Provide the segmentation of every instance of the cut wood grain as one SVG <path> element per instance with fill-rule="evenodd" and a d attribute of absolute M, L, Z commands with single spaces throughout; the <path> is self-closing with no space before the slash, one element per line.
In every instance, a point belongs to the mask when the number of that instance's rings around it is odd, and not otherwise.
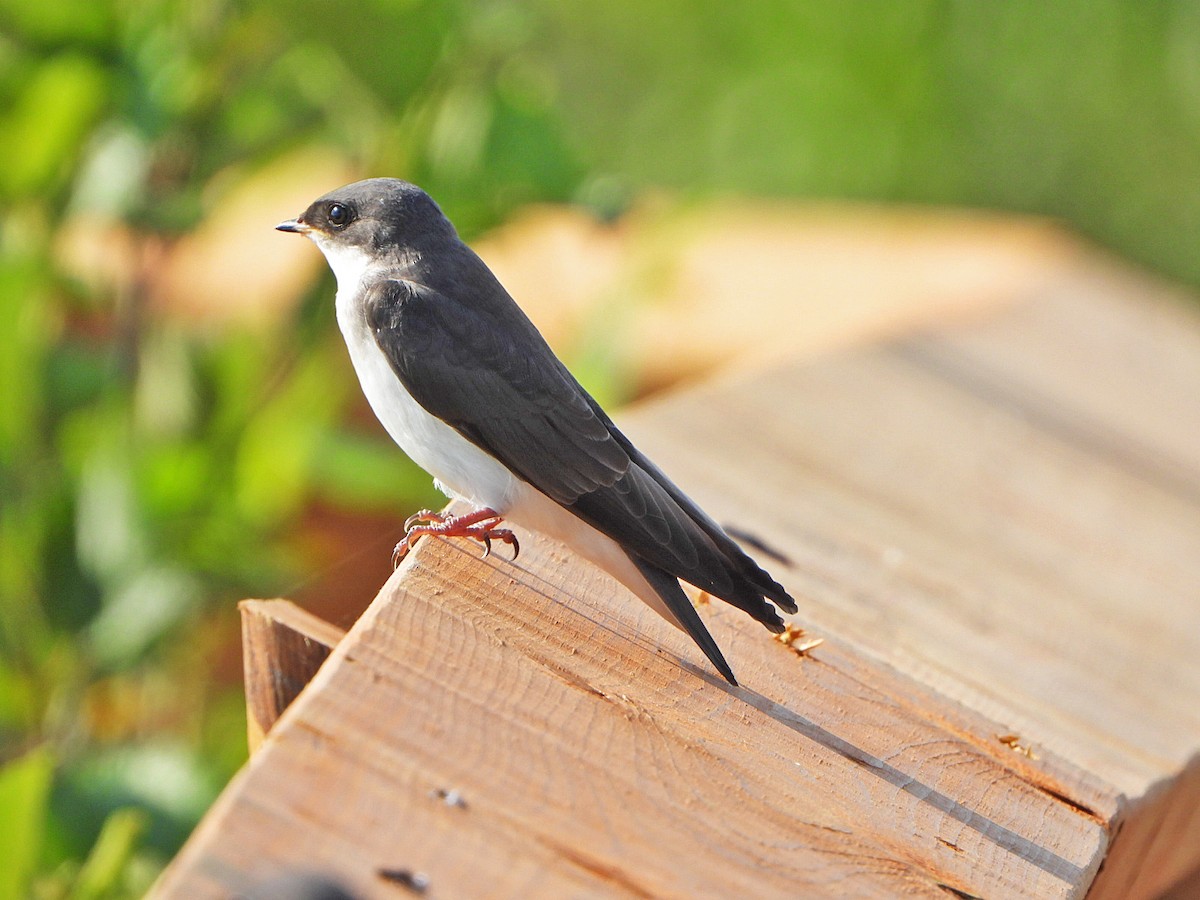
<path fill-rule="evenodd" d="M 794 622 L 825 642 L 800 655 L 743 615 L 715 601 L 700 608 L 743 684 L 726 686 L 687 639 L 563 547 L 524 532 L 516 564 L 441 539 L 421 542 L 225 793 L 156 887 L 156 897 L 230 897 L 291 870 L 318 871 L 361 897 L 395 897 L 400 889 L 380 872 L 420 873 L 431 896 L 944 897 L 1156 897 L 1200 866 L 1200 598 L 1200 469 L 1190 435 L 1200 434 L 1192 367 L 1200 364 L 1200 321 L 1156 298 L 1152 282 L 1085 272 L 982 322 L 907 338 L 878 348 L 701 387 L 627 413 L 620 421 L 630 436 L 712 514 L 784 551 L 793 564 L 771 568 L 801 604 Z"/>
<path fill-rule="evenodd" d="M 1031 888 L 1044 897 L 1077 896 L 1103 858 L 1118 798 L 1102 785 L 1047 753 L 1034 760 L 1013 752 L 996 739 L 998 726 L 832 641 L 802 659 L 755 623 L 711 607 L 707 615 L 717 638 L 739 661 L 745 688 L 726 688 L 685 639 L 553 543 L 531 538 L 517 565 L 478 559 L 471 549 L 442 541 L 426 542 L 398 572 L 236 784 L 178 864 L 183 881 L 164 880 L 161 896 L 218 897 L 273 876 L 288 862 L 331 873 L 361 896 L 384 896 L 375 874 L 381 866 L 426 872 L 439 896 L 562 896 L 582 890 L 637 896 L 796 896 L 838 884 L 847 896 L 946 896 L 947 889 L 996 897 Z M 449 806 L 439 793 L 457 790 L 467 807 Z"/>
<path fill-rule="evenodd" d="M 244 600 L 239 605 L 242 623 L 244 680 L 246 693 L 248 744 L 251 753 L 255 752 L 278 718 L 311 679 L 344 635 L 344 631 L 314 616 L 286 599 Z"/>

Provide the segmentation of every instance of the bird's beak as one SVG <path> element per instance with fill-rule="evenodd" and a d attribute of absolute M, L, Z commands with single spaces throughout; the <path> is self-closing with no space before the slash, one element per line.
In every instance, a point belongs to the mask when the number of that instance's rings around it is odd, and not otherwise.
<path fill-rule="evenodd" d="M 275 229 L 284 232 L 305 234 L 310 230 L 310 226 L 302 222 L 298 219 L 291 219 L 283 222 L 277 225 Z"/>

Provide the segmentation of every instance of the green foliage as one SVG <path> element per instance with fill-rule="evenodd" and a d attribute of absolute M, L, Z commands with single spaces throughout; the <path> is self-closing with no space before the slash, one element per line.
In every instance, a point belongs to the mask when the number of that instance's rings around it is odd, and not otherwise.
<path fill-rule="evenodd" d="M 428 480 L 348 412 L 359 396 L 331 321 L 327 275 L 306 300 L 266 323 L 212 322 L 176 309 L 158 286 L 166 260 L 203 224 L 220 220 L 224 184 L 252 179 L 298 148 L 326 147 L 357 171 L 403 175 L 426 185 L 468 237 L 530 201 L 575 199 L 612 215 L 636 192 L 664 185 L 692 195 L 730 192 L 988 205 L 1057 215 L 1133 255 L 1199 283 L 1200 175 L 1200 17 L 1194 4 L 1085 0 L 991 4 L 935 0 L 880 3 L 519 3 L 500 0 L 271 0 L 247 5 L 224 0 L 0 0 L 0 687 L 0 897 L 138 897 L 245 755 L 240 696 L 211 675 L 211 658 L 235 626 L 230 601 L 314 576 L 297 525 L 314 505 L 402 516 L 432 501 Z M 579 349 L 580 372 L 607 402 L 622 392 L 620 367 L 599 337 Z M 65 262 L 80 233 L 103 239 L 84 271 Z"/>
<path fill-rule="evenodd" d="M 138 884 L 132 865 L 140 839 L 146 827 L 147 815 L 140 809 L 128 808 L 115 811 L 106 820 L 74 883 L 71 896 L 77 900 L 98 900 L 125 892 L 132 888 L 146 888 L 149 884 Z"/>
<path fill-rule="evenodd" d="M 994 207 L 1052 215 L 1120 250 L 1192 282 L 1200 282 L 1200 256 L 1193 251 L 1200 223 L 1200 80 L 1200 5 L 1187 2 L 1141 3 L 1130 0 L 1007 0 L 1001 4 L 960 0 L 906 0 L 885 4 L 864 0 L 765 0 L 750 7 L 708 0 L 685 4 L 614 2 L 591 4 L 539 3 L 549 38 L 535 46 L 532 62 L 552 74 L 570 138 L 587 150 L 585 163 L 594 178 L 618 177 L 632 189 L 666 185 L 692 193 L 717 191 L 805 197 L 844 197 Z"/>
<path fill-rule="evenodd" d="M 40 855 L 53 767 L 53 760 L 44 748 L 11 761 L 0 770 L 0 832 L 6 836 L 0 843 L 0 898 L 19 898 L 26 894 Z"/>

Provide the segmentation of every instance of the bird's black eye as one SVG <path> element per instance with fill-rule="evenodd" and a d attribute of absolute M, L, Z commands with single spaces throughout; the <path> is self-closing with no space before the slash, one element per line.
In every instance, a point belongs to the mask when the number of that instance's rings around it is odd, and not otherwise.
<path fill-rule="evenodd" d="M 330 224 L 337 228 L 342 228 L 349 224 L 352 218 L 351 212 L 347 207 L 340 204 L 334 204 L 329 207 L 327 215 Z"/>

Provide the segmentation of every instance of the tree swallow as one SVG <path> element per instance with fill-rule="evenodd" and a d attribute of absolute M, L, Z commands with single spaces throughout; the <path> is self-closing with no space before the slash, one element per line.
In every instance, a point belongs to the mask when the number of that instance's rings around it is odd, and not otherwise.
<path fill-rule="evenodd" d="M 797 612 L 795 601 L 653 463 L 639 452 L 574 378 L 482 260 L 458 236 L 453 225 L 424 190 L 401 180 L 376 178 L 341 187 L 314 201 L 300 217 L 277 225 L 278 230 L 306 235 L 321 249 L 337 279 L 336 316 L 366 398 L 390 436 L 451 497 L 468 501 L 475 511 L 454 518 L 423 512 L 409 521 L 397 557 L 421 534 L 474 537 L 488 548 L 496 538 L 519 548 L 504 519 L 560 540 L 618 580 L 663 617 L 691 637 L 723 677 L 736 686 L 734 674 L 680 585 L 680 579 L 741 609 L 778 634 L 785 626 L 771 601 L 790 614 Z"/>

